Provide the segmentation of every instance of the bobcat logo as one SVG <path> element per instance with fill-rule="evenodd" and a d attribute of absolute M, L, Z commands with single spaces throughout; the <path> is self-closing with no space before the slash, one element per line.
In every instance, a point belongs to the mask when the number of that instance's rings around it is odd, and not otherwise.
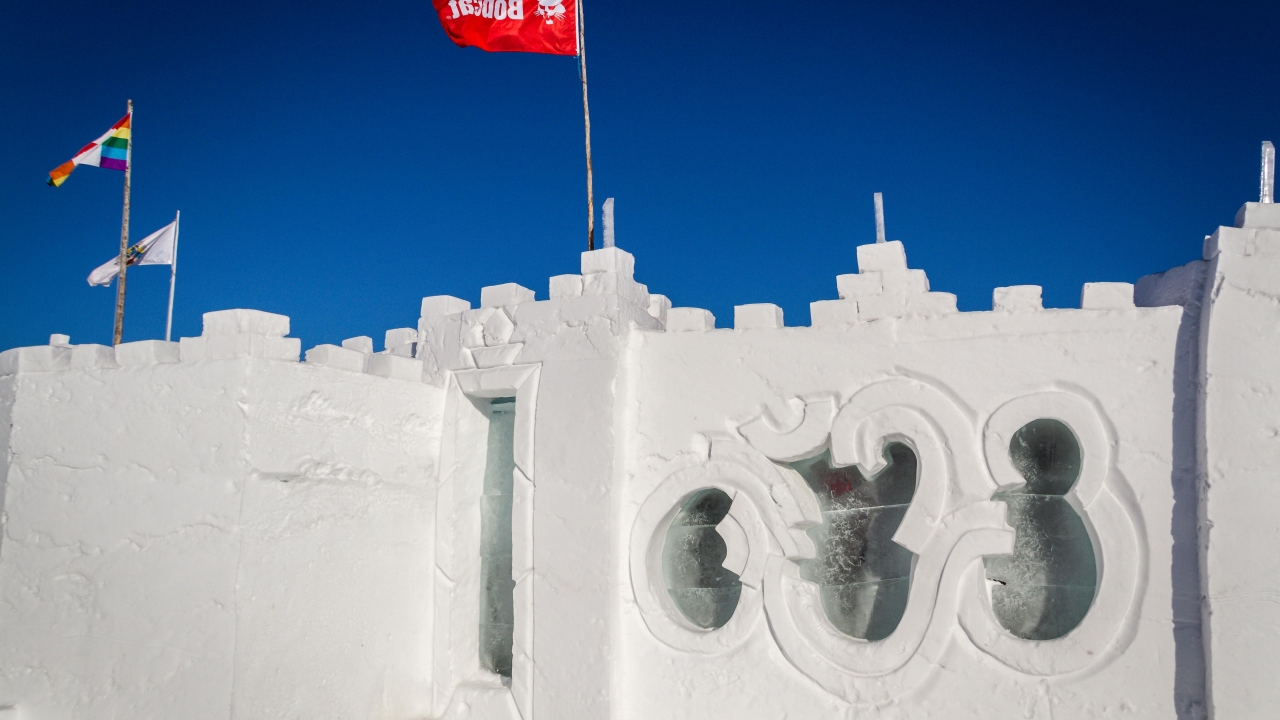
<path fill-rule="evenodd" d="M 539 7 L 535 12 L 535 14 L 546 18 L 546 24 L 553 24 L 555 20 L 561 17 L 565 14 L 566 10 L 563 4 L 562 0 L 538 0 Z"/>

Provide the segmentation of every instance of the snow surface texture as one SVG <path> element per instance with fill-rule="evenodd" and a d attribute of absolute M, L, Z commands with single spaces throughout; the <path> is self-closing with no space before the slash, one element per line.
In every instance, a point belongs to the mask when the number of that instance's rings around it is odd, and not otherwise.
<path fill-rule="evenodd" d="M 0 718 L 433 718 L 575 720 L 677 718 L 1263 718 L 1279 705 L 1280 562 L 1272 551 L 1280 524 L 1280 442 L 1275 331 L 1280 318 L 1280 217 L 1275 206 L 1251 203 L 1206 242 L 1205 259 L 1138 282 L 1086 284 L 1079 310 L 1043 310 L 1034 285 L 995 289 L 992 312 L 957 313 L 954 295 L 933 291 L 897 241 L 858 248 L 859 272 L 837 277 L 837 299 L 812 303 L 813 327 L 784 327 L 781 309 L 764 303 L 737 307 L 733 329 L 718 330 L 709 311 L 677 307 L 634 280 L 634 257 L 615 246 L 583 254 L 581 274 L 551 277 L 549 301 L 514 283 L 483 288 L 479 308 L 449 296 L 423 298 L 418 327 L 388 329 L 381 353 L 368 336 L 302 351 L 283 316 L 243 309 L 206 314 L 201 337 L 107 347 L 52 342 L 0 354 Z M 1012 449 L 1036 421 L 1070 441 L 1069 481 L 1029 490 L 1031 460 Z M 1067 615 L 1055 615 L 1053 577 L 1073 577 Z M 1052 518 L 1005 499 L 1047 496 Z M 491 432 L 494 399 L 510 414 Z"/>

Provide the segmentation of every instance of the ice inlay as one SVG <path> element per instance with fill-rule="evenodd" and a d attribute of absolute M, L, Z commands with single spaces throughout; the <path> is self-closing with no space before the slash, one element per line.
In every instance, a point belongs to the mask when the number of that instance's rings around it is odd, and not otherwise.
<path fill-rule="evenodd" d="M 1095 552 L 1083 520 L 1065 498 L 1080 474 L 1082 454 L 1080 443 L 1067 425 L 1054 419 L 1039 419 L 1024 425 L 1012 438 L 1009 449 L 1012 463 L 1026 481 L 1025 485 L 995 494 L 995 499 L 1007 502 L 1007 521 L 1017 532 L 1012 555 L 985 558 L 986 576 L 993 582 L 991 589 L 992 608 L 999 622 L 1013 635 L 1027 640 L 1048 640 L 1064 636 L 1080 624 L 1090 608 L 1098 585 Z"/>
<path fill-rule="evenodd" d="M 512 650 L 514 630 L 514 581 L 512 577 L 512 515 L 514 452 L 515 403 L 512 398 L 494 399 L 489 408 L 490 418 L 487 441 L 487 453 L 481 501 L 481 570 L 479 650 L 481 664 L 496 673 L 510 678 L 512 671 Z"/>
<path fill-rule="evenodd" d="M 917 457 L 909 446 L 896 442 L 887 444 L 884 453 L 889 465 L 868 480 L 855 466 L 832 468 L 830 452 L 793 464 L 817 497 L 824 522 L 808 531 L 817 549 L 817 559 L 801 562 L 801 577 L 818 584 L 825 617 L 841 632 L 855 638 L 871 641 L 886 639 L 897 627 L 905 610 L 909 592 L 913 554 L 892 540 L 914 494 L 917 480 Z"/>
<path fill-rule="evenodd" d="M 706 629 L 720 628 L 727 623 L 736 609 L 741 592 L 741 582 L 738 575 L 721 566 L 727 555 L 727 545 L 716 528 L 729 512 L 732 500 L 724 491 L 712 488 L 698 491 L 684 503 L 667 530 L 662 555 L 663 578 L 670 597 L 681 613 L 693 624 Z"/>

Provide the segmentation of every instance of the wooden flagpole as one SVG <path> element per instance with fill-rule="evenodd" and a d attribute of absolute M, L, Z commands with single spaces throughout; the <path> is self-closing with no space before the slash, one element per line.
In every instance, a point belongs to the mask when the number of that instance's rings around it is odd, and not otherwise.
<path fill-rule="evenodd" d="M 585 24 L 583 8 L 583 0 L 577 0 L 577 12 L 580 79 L 582 86 L 584 113 L 586 160 L 586 175 L 588 210 L 588 250 L 594 250 L 594 211 L 591 146 L 591 131 L 588 100 L 588 87 L 585 42 Z"/>
<path fill-rule="evenodd" d="M 127 107 L 127 114 L 129 118 L 130 134 L 126 151 L 126 163 L 124 183 L 123 212 L 119 256 L 119 271 L 116 307 L 113 338 L 113 345 L 119 345 L 122 340 L 126 285 L 127 256 L 129 239 L 130 198 L 131 171 L 132 167 L 131 155 L 132 147 L 132 118 L 133 106 L 130 98 Z"/>
<path fill-rule="evenodd" d="M 178 211 L 175 217 L 174 226 L 174 235 L 173 254 L 171 258 L 171 279 L 170 284 L 165 339 L 166 342 L 171 340 L 171 331 L 177 260 L 180 225 L 180 211 Z"/>

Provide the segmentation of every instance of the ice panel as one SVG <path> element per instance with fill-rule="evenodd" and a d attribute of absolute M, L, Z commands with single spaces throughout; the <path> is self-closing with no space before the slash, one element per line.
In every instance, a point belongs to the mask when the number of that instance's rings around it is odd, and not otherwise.
<path fill-rule="evenodd" d="M 882 640 L 892 634 L 898 625 L 904 613 L 909 593 L 910 582 L 909 577 L 861 583 L 822 586 L 820 593 L 824 613 L 830 622 L 841 632 L 852 637 L 870 641 Z"/>
<path fill-rule="evenodd" d="M 721 627 L 728 622 L 736 608 L 741 594 L 741 583 L 735 586 L 718 588 L 670 588 L 668 591 L 678 609 L 692 623 L 703 628 L 712 629 Z"/>
<path fill-rule="evenodd" d="M 510 624 L 481 624 L 479 650 L 482 665 L 492 671 L 506 677 L 512 677 L 512 667 L 514 626 Z"/>
<path fill-rule="evenodd" d="M 1010 455 L 1014 466 L 1027 482 L 1027 491 L 1034 494 L 1063 495 L 1067 493 L 1078 477 L 1081 466 L 1081 452 L 1079 444 L 1069 427 L 1060 421 L 1051 419 L 1041 419 L 1030 422 L 1015 433 L 1010 444 Z"/>
<path fill-rule="evenodd" d="M 997 618 L 1008 631 L 1017 637 L 1029 640 L 1050 640 L 1064 636 L 1080 624 L 1091 606 L 1095 593 L 1094 588 L 1058 586 L 1004 586 L 996 584 L 991 590 L 992 608 Z"/>
<path fill-rule="evenodd" d="M 703 628 L 719 628 L 732 617 L 740 595 L 741 585 L 739 576 L 721 566 L 727 555 L 727 546 L 715 527 L 727 514 L 733 501 L 719 489 L 705 489 L 690 496 L 673 519 L 666 533 L 662 550 L 662 567 L 664 583 L 676 606 L 689 621 Z"/>
<path fill-rule="evenodd" d="M 902 443 L 888 443 L 885 448 L 886 467 L 868 480 L 856 467 L 832 468 L 829 452 L 793 464 L 817 497 L 824 521 L 808 531 L 818 551 L 815 559 L 801 562 L 801 577 L 820 585 L 823 609 L 829 621 L 841 632 L 860 639 L 877 640 L 890 636 L 901 620 L 909 590 L 913 554 L 892 540 L 914 495 L 919 465 L 913 449 Z"/>

